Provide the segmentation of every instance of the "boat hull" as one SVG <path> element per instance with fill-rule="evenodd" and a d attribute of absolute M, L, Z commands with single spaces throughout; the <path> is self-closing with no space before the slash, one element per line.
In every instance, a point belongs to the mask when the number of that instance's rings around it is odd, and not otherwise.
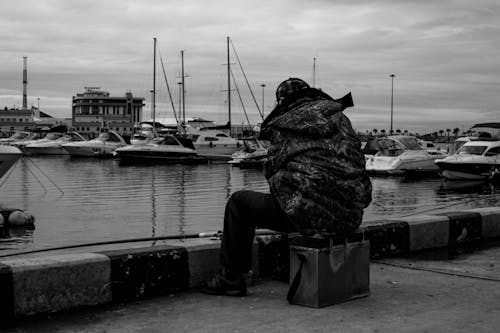
<path fill-rule="evenodd" d="M 164 152 L 141 150 L 119 150 L 114 153 L 120 159 L 120 163 L 127 164 L 137 164 L 160 163 L 199 163 L 204 160 L 195 153 L 167 152 Z"/>
<path fill-rule="evenodd" d="M 240 144 L 224 144 L 208 145 L 196 144 L 195 142 L 194 146 L 199 156 L 209 159 L 218 160 L 224 160 L 228 161 L 232 159 L 232 155 L 240 149 Z"/>
<path fill-rule="evenodd" d="M 451 162 L 439 161 L 435 163 L 439 168 L 443 177 L 453 180 L 477 180 L 486 179 L 490 177 L 492 170 L 496 165 L 492 163 L 469 163 Z"/>
<path fill-rule="evenodd" d="M 371 156 L 366 158 L 366 169 L 367 173 L 377 175 L 377 174 L 384 175 L 402 175 L 408 172 L 415 173 L 437 173 L 439 170 L 435 163 L 435 159 L 429 156 L 420 157 L 416 156 L 407 156 L 401 155 L 396 157 L 380 156 Z"/>
<path fill-rule="evenodd" d="M 108 144 L 102 145 L 73 145 L 70 144 L 61 146 L 66 150 L 71 157 L 112 157 L 114 150 L 122 146 L 116 145 L 112 145 Z"/>
<path fill-rule="evenodd" d="M 27 154 L 34 155 L 68 155 L 68 152 L 60 146 L 34 147 L 30 147 L 29 145 L 24 148 L 24 150 Z"/>

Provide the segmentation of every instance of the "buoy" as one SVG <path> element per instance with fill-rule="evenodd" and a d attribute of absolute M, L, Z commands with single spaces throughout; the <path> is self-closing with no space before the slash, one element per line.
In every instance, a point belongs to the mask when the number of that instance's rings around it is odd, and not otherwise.
<path fill-rule="evenodd" d="M 26 212 L 20 211 L 21 210 L 17 210 L 15 211 L 14 211 L 9 215 L 8 222 L 10 226 L 33 226 L 34 224 L 34 216 Z"/>

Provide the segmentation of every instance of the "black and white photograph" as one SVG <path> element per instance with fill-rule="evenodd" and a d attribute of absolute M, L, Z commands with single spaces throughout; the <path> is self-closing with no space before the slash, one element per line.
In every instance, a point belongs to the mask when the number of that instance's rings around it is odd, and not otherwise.
<path fill-rule="evenodd" d="M 143 0 L 1 0 L 0 5 L 0 332 L 497 332 L 500 321 L 500 3 L 493 0 L 408 1 L 258 0 Z"/>

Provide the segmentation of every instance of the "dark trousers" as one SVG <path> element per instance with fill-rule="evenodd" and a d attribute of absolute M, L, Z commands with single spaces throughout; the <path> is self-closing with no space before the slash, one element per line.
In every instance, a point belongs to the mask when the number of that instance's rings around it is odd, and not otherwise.
<path fill-rule="evenodd" d="M 224 224 L 220 256 L 220 262 L 222 267 L 231 274 L 238 275 L 248 273 L 251 267 L 252 259 L 252 250 L 256 228 L 261 228 L 274 230 L 279 232 L 288 233 L 294 232 L 295 229 L 285 214 L 272 194 L 268 194 L 254 191 L 244 190 L 233 193 L 229 199 L 225 207 Z"/>

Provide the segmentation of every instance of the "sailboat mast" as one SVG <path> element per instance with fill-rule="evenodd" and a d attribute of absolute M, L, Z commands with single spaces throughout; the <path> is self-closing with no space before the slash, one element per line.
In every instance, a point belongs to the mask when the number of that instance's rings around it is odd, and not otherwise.
<path fill-rule="evenodd" d="M 230 48 L 229 44 L 230 42 L 230 38 L 228 35 L 227 40 L 227 74 L 228 94 L 227 98 L 228 104 L 228 118 L 229 134 L 231 134 L 231 79 L 230 56 Z"/>
<path fill-rule="evenodd" d="M 157 41 L 155 37 L 154 39 L 154 48 L 153 67 L 153 82 L 152 101 L 152 115 L 153 127 L 153 131 L 157 130 L 156 129 L 155 122 L 155 105 L 156 85 L 156 43 Z"/>
<path fill-rule="evenodd" d="M 185 123 L 185 84 L 184 65 L 184 52 L 185 51 L 181 50 L 181 72 L 182 92 L 182 121 L 184 125 Z"/>

